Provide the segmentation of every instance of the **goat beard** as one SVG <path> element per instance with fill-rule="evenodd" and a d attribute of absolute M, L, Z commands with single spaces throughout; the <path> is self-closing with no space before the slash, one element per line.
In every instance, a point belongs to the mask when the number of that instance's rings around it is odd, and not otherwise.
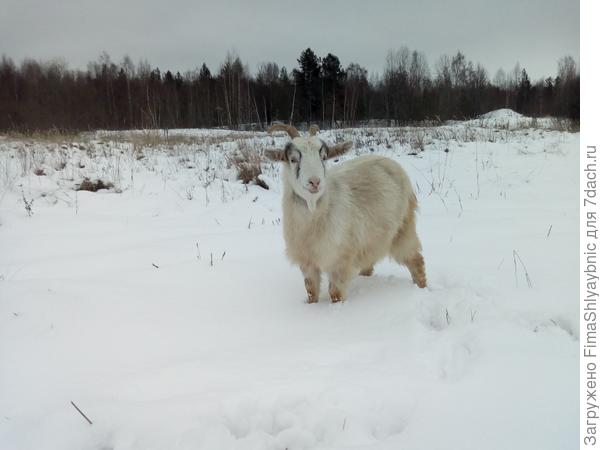
<path fill-rule="evenodd" d="M 309 198 L 305 198 L 307 205 L 308 208 L 312 215 L 313 212 L 314 213 L 315 210 L 317 205 L 317 202 L 319 198 L 316 196 L 312 196 Z"/>
<path fill-rule="evenodd" d="M 318 202 L 322 195 L 309 194 L 306 192 L 299 192 L 295 191 L 294 193 L 299 201 L 303 201 L 305 202 L 310 213 L 314 213 L 317 207 Z"/>

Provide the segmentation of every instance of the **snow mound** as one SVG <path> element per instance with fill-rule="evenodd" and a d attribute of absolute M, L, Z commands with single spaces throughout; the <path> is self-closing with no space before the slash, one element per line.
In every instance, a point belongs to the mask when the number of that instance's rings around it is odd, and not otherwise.
<path fill-rule="evenodd" d="M 509 108 L 503 108 L 486 113 L 479 116 L 475 119 L 461 122 L 463 126 L 485 128 L 489 129 L 514 130 L 533 128 L 547 128 L 551 125 L 551 121 L 547 118 L 533 118 L 525 116 Z"/>
<path fill-rule="evenodd" d="M 505 120 L 516 119 L 521 119 L 525 117 L 521 114 L 511 109 L 507 108 L 504 108 L 496 110 L 480 115 L 479 118 L 482 119 Z"/>

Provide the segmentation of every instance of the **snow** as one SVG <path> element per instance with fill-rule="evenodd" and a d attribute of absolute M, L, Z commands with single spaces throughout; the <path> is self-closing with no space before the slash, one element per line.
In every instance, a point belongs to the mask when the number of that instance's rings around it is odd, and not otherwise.
<path fill-rule="evenodd" d="M 578 381 L 577 242 L 578 135 L 541 128 L 497 129 L 458 123 L 435 128 L 355 129 L 320 133 L 325 140 L 352 139 L 356 146 L 342 161 L 364 153 L 379 153 L 397 159 L 409 173 L 420 201 L 419 225 L 430 286 L 422 291 L 412 284 L 407 270 L 386 259 L 376 266 L 374 277 L 354 279 L 345 303 L 332 305 L 323 293 L 319 304 L 306 305 L 302 276 L 285 260 L 281 224 L 279 168 L 270 162 L 262 167 L 270 190 L 239 183 L 226 157 L 239 149 L 282 145 L 284 136 L 201 130 L 177 132 L 195 138 L 196 142 L 146 148 L 141 151 L 104 133 L 74 147 L 0 138 L 0 448 L 80 450 L 227 449 L 562 449 L 575 447 L 578 437 Z M 85 176 L 115 183 L 113 190 L 92 193 L 72 190 Z M 94 422 L 92 426 L 71 406 L 71 400 Z M 34 203 L 29 218 L 23 198 Z M 424 142 L 425 151 L 414 150 L 418 141 Z"/>
<path fill-rule="evenodd" d="M 563 119 L 548 117 L 539 117 L 533 118 L 525 116 L 508 108 L 503 108 L 485 113 L 474 119 L 461 122 L 450 122 L 454 126 L 461 126 L 492 129 L 503 130 L 538 129 L 555 130 L 557 129 L 568 130 L 568 121 Z"/>
<path fill-rule="evenodd" d="M 495 110 L 481 115 L 480 118 L 485 119 L 503 120 L 515 118 L 520 119 L 524 118 L 523 115 L 513 110 L 506 108 Z"/>

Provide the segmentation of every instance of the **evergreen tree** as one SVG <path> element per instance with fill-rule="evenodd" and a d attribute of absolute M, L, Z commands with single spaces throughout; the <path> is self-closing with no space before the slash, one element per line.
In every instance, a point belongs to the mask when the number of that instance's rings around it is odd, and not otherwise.
<path fill-rule="evenodd" d="M 207 80 L 211 78 L 211 73 L 209 69 L 206 64 L 207 63 L 203 63 L 201 68 L 200 71 L 200 78 L 204 80 Z"/>
<path fill-rule="evenodd" d="M 310 123 L 313 119 L 319 117 L 318 113 L 321 107 L 321 61 L 311 49 L 309 48 L 302 52 L 298 60 L 299 68 L 294 71 L 294 75 L 300 97 L 302 99 L 300 111 L 302 118 Z"/>
<path fill-rule="evenodd" d="M 338 57 L 330 53 L 328 53 L 326 57 L 322 59 L 322 76 L 323 88 L 322 93 L 324 97 L 322 100 L 324 109 L 323 113 L 327 119 L 331 119 L 333 128 L 336 115 L 336 109 L 339 110 L 339 103 L 340 87 L 344 80 L 345 74 Z"/>
<path fill-rule="evenodd" d="M 530 106 L 530 102 L 532 95 L 532 86 L 527 73 L 525 69 L 522 69 L 517 90 L 516 108 L 518 112 L 523 113 L 527 113 Z"/>

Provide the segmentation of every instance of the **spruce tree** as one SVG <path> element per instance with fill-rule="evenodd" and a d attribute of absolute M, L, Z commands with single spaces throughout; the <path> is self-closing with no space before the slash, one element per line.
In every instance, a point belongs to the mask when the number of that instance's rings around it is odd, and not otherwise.
<path fill-rule="evenodd" d="M 300 96 L 302 100 L 300 110 L 302 118 L 310 123 L 313 119 L 319 117 L 318 113 L 321 105 L 321 61 L 311 49 L 309 48 L 302 52 L 298 60 L 299 69 L 295 70 L 294 74 Z"/>

